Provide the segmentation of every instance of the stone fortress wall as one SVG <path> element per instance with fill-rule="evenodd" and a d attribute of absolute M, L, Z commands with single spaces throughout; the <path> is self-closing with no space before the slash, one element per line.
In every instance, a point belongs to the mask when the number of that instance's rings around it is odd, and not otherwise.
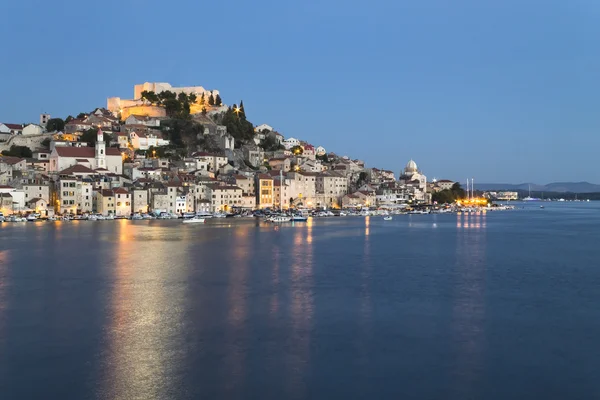
<path fill-rule="evenodd" d="M 206 102 L 211 92 L 205 89 L 201 86 L 183 87 L 173 87 L 168 83 L 152 82 L 144 82 L 146 83 L 134 85 L 134 99 L 122 99 L 118 97 L 111 97 L 107 99 L 107 109 L 116 114 L 121 112 L 121 118 L 126 119 L 130 114 L 153 116 L 158 117 L 166 115 L 162 107 L 144 105 L 140 98 L 143 91 L 151 91 L 158 93 L 165 91 L 170 91 L 178 94 L 182 92 L 188 94 L 195 93 L 199 99 L 204 93 Z M 198 103 L 191 105 L 191 113 L 197 113 L 201 112 L 202 108 Z M 213 97 L 221 93 L 217 90 L 212 90 Z M 218 109 L 227 109 L 224 106 Z"/>

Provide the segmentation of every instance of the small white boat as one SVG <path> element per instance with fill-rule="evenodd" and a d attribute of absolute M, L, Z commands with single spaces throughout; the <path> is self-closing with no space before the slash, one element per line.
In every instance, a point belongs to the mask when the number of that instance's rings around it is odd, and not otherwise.
<path fill-rule="evenodd" d="M 96 214 L 97 221 L 98 220 L 104 220 L 107 218 L 104 215 L 100 214 Z"/>
<path fill-rule="evenodd" d="M 131 220 L 142 220 L 143 218 L 139 213 L 135 213 L 131 216 Z"/>
<path fill-rule="evenodd" d="M 181 222 L 188 224 L 189 223 L 204 223 L 205 221 L 205 219 L 194 216 L 194 217 L 185 219 Z"/>
<path fill-rule="evenodd" d="M 115 218 L 114 214 L 108 214 L 105 218 L 105 220 L 114 220 Z"/>
<path fill-rule="evenodd" d="M 29 221 L 36 221 L 38 218 L 33 214 L 29 214 L 28 216 L 27 214 L 26 220 Z"/>
<path fill-rule="evenodd" d="M 211 213 L 203 211 L 197 211 L 195 215 L 200 218 L 211 218 L 214 216 Z"/>
<path fill-rule="evenodd" d="M 294 221 L 300 222 L 307 221 L 308 218 L 304 216 L 299 215 L 295 215 L 291 217 L 291 220 Z"/>
<path fill-rule="evenodd" d="M 278 223 L 289 222 L 292 220 L 292 217 L 281 215 L 279 216 L 274 216 L 269 219 L 270 222 Z"/>
<path fill-rule="evenodd" d="M 96 215 L 92 214 L 91 214 L 87 216 L 87 220 L 90 221 L 97 221 L 98 219 Z"/>
<path fill-rule="evenodd" d="M 226 214 L 224 213 L 216 213 L 212 215 L 214 216 L 212 217 L 217 218 L 226 218 Z"/>
<path fill-rule="evenodd" d="M 384 216 L 384 218 L 382 218 L 386 221 L 389 221 L 393 219 L 393 217 L 391 216 Z"/>
<path fill-rule="evenodd" d="M 154 219 L 155 217 L 149 214 L 145 213 L 143 214 L 142 215 L 142 219 L 147 220 Z"/>
<path fill-rule="evenodd" d="M 56 221 L 56 217 L 52 216 L 51 216 L 47 218 L 47 221 Z"/>

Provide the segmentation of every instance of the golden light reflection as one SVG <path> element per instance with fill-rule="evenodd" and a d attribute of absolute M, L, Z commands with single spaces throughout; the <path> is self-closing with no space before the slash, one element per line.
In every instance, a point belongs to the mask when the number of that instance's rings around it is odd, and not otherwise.
<path fill-rule="evenodd" d="M 457 367 L 455 374 L 454 389 L 461 398 L 470 398 L 477 397 L 473 387 L 479 378 L 483 356 L 485 333 L 485 304 L 486 250 L 486 231 L 480 228 L 485 227 L 485 215 L 483 213 L 474 215 L 464 215 L 462 223 L 463 230 L 457 235 L 455 280 L 453 310 L 454 343 L 460 346 L 456 352 L 458 358 L 456 363 Z"/>
<path fill-rule="evenodd" d="M 365 236 L 368 237 L 370 233 L 370 218 L 371 217 L 367 216 L 365 218 Z"/>
<path fill-rule="evenodd" d="M 478 230 L 485 229 L 487 225 L 486 223 L 487 219 L 487 213 L 483 212 L 477 212 L 475 213 L 462 213 L 457 214 L 456 227 L 464 229 L 473 229 Z"/>
<path fill-rule="evenodd" d="M 169 368 L 175 368 L 178 364 L 171 353 L 172 345 L 184 346 L 184 343 L 177 343 L 175 333 L 182 320 L 181 303 L 185 300 L 184 285 L 175 284 L 186 276 L 185 263 L 176 258 L 185 254 L 184 241 L 165 241 L 164 231 L 159 228 L 146 225 L 135 225 L 123 219 L 117 225 L 116 252 L 110 254 L 111 259 L 107 259 L 106 265 L 113 268 L 110 276 L 112 291 L 110 295 L 108 309 L 108 327 L 106 333 L 108 345 L 105 355 L 106 372 L 110 376 L 102 381 L 110 382 L 110 386 L 100 388 L 102 398 L 169 398 L 168 392 L 173 389 L 167 384 L 148 385 L 159 377 L 170 375 Z"/>
<path fill-rule="evenodd" d="M 0 250 L 0 336 L 4 331 L 4 327 L 2 324 L 4 320 L 3 315 L 4 312 L 7 308 L 7 304 L 8 298 L 7 294 L 8 286 L 8 268 L 9 254 L 8 250 Z"/>
<path fill-rule="evenodd" d="M 292 323 L 292 331 L 290 335 L 298 351 L 297 356 L 301 358 L 302 362 L 298 364 L 296 360 L 290 360 L 294 365 L 287 367 L 295 369 L 286 375 L 292 380 L 288 383 L 291 391 L 303 398 L 302 393 L 298 393 L 298 388 L 304 388 L 302 381 L 304 371 L 298 371 L 298 365 L 305 365 L 309 365 L 310 357 L 310 333 L 314 309 L 313 300 L 313 254 L 314 252 L 312 234 L 313 225 L 310 217 L 309 219 L 310 223 L 306 223 L 306 240 L 301 240 L 304 236 L 300 225 L 297 229 L 300 239 L 299 245 L 294 246 L 291 269 L 290 296 L 291 300 L 290 311 Z M 293 242 L 296 244 L 296 235 Z"/>

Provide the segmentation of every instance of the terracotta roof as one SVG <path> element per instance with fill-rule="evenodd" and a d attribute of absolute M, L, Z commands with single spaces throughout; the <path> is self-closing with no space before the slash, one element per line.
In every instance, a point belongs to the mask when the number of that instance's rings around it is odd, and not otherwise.
<path fill-rule="evenodd" d="M 2 162 L 6 164 L 13 165 L 25 160 L 26 159 L 18 157 L 10 156 L 0 156 L 0 162 Z"/>
<path fill-rule="evenodd" d="M 58 147 L 54 147 L 60 157 L 79 158 L 95 158 L 95 148 L 91 147 L 79 147 L 63 146 Z M 106 148 L 106 156 L 122 156 L 118 148 L 108 147 L 110 148 Z"/>
<path fill-rule="evenodd" d="M 443 179 L 445 180 L 439 180 L 438 182 L 452 183 L 455 181 L 447 180 Z"/>
<path fill-rule="evenodd" d="M 207 184 L 206 186 L 211 189 L 214 190 L 243 190 L 237 186 L 233 185 L 221 185 L 217 183 L 213 184 Z"/>
<path fill-rule="evenodd" d="M 23 129 L 23 125 L 19 124 L 17 124 L 5 123 L 4 125 L 8 127 L 10 129 L 16 130 L 20 130 Z"/>
<path fill-rule="evenodd" d="M 126 189 L 122 187 L 121 187 L 114 189 L 114 193 L 117 194 L 129 194 L 129 191 Z"/>
<path fill-rule="evenodd" d="M 274 179 L 272 177 L 266 174 L 262 173 L 261 173 L 257 175 L 258 179 L 270 180 Z"/>
<path fill-rule="evenodd" d="M 30 203 L 34 203 L 44 199 L 41 198 L 33 198 L 27 201 L 28 205 Z"/>
<path fill-rule="evenodd" d="M 13 187 L 12 186 L 4 185 L 0 185 L 0 189 L 13 189 Z"/>
<path fill-rule="evenodd" d="M 78 164 L 75 165 L 67 168 L 62 171 L 59 172 L 60 175 L 70 175 L 76 173 L 86 173 L 93 174 L 94 172 L 93 170 L 85 166 Z"/>
<path fill-rule="evenodd" d="M 89 123 L 82 119 L 74 119 L 66 123 L 66 125 L 91 125 L 93 124 Z"/>
<path fill-rule="evenodd" d="M 104 197 L 113 197 L 114 195 L 113 190 L 109 189 L 103 189 L 98 192 Z"/>

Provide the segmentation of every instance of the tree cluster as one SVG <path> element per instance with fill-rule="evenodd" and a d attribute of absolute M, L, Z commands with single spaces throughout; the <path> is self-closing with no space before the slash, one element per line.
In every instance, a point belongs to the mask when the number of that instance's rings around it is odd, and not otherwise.
<path fill-rule="evenodd" d="M 156 94 L 154 91 L 142 91 L 141 96 L 141 100 L 150 104 L 164 107 L 166 112 L 169 117 L 183 119 L 189 118 L 190 112 L 190 105 L 198 103 L 201 105 L 218 106 L 222 105 L 222 101 L 220 95 L 213 96 L 212 91 L 207 100 L 205 99 L 204 92 L 199 99 L 196 94 L 192 93 L 191 94 L 181 93 L 177 94 L 170 91 L 164 91 Z M 203 114 L 206 113 L 205 108 L 203 108 Z"/>
<path fill-rule="evenodd" d="M 432 201 L 436 202 L 440 204 L 449 204 L 453 203 L 457 200 L 465 198 L 466 195 L 464 190 L 458 182 L 453 185 L 451 189 L 446 189 L 432 194 Z"/>
<path fill-rule="evenodd" d="M 260 143 L 259 145 L 263 150 L 268 151 L 274 151 L 279 150 L 283 148 L 275 138 L 273 135 L 267 135 Z"/>
<path fill-rule="evenodd" d="M 98 130 L 94 128 L 90 128 L 82 133 L 79 139 L 80 142 L 87 142 L 89 147 L 94 147 L 97 140 L 97 134 Z M 109 147 L 113 139 L 111 135 L 105 132 L 103 135 L 104 137 L 104 141 L 107 147 Z"/>
<path fill-rule="evenodd" d="M 60 118 L 52 118 L 50 119 L 49 119 L 46 125 L 46 130 L 49 132 L 59 131 L 63 131 L 65 126 L 65 121 L 64 121 Z"/>
<path fill-rule="evenodd" d="M 30 148 L 26 146 L 24 146 L 12 145 L 9 150 L 4 150 L 1 154 L 5 156 L 10 156 L 24 158 L 30 158 L 34 155 L 33 154 Z"/>
<path fill-rule="evenodd" d="M 227 127 L 227 132 L 235 138 L 236 146 L 240 146 L 253 140 L 255 134 L 253 124 L 246 119 L 245 111 L 243 107 L 243 101 L 238 108 L 235 104 L 224 113 L 222 117 L 221 124 Z"/>

